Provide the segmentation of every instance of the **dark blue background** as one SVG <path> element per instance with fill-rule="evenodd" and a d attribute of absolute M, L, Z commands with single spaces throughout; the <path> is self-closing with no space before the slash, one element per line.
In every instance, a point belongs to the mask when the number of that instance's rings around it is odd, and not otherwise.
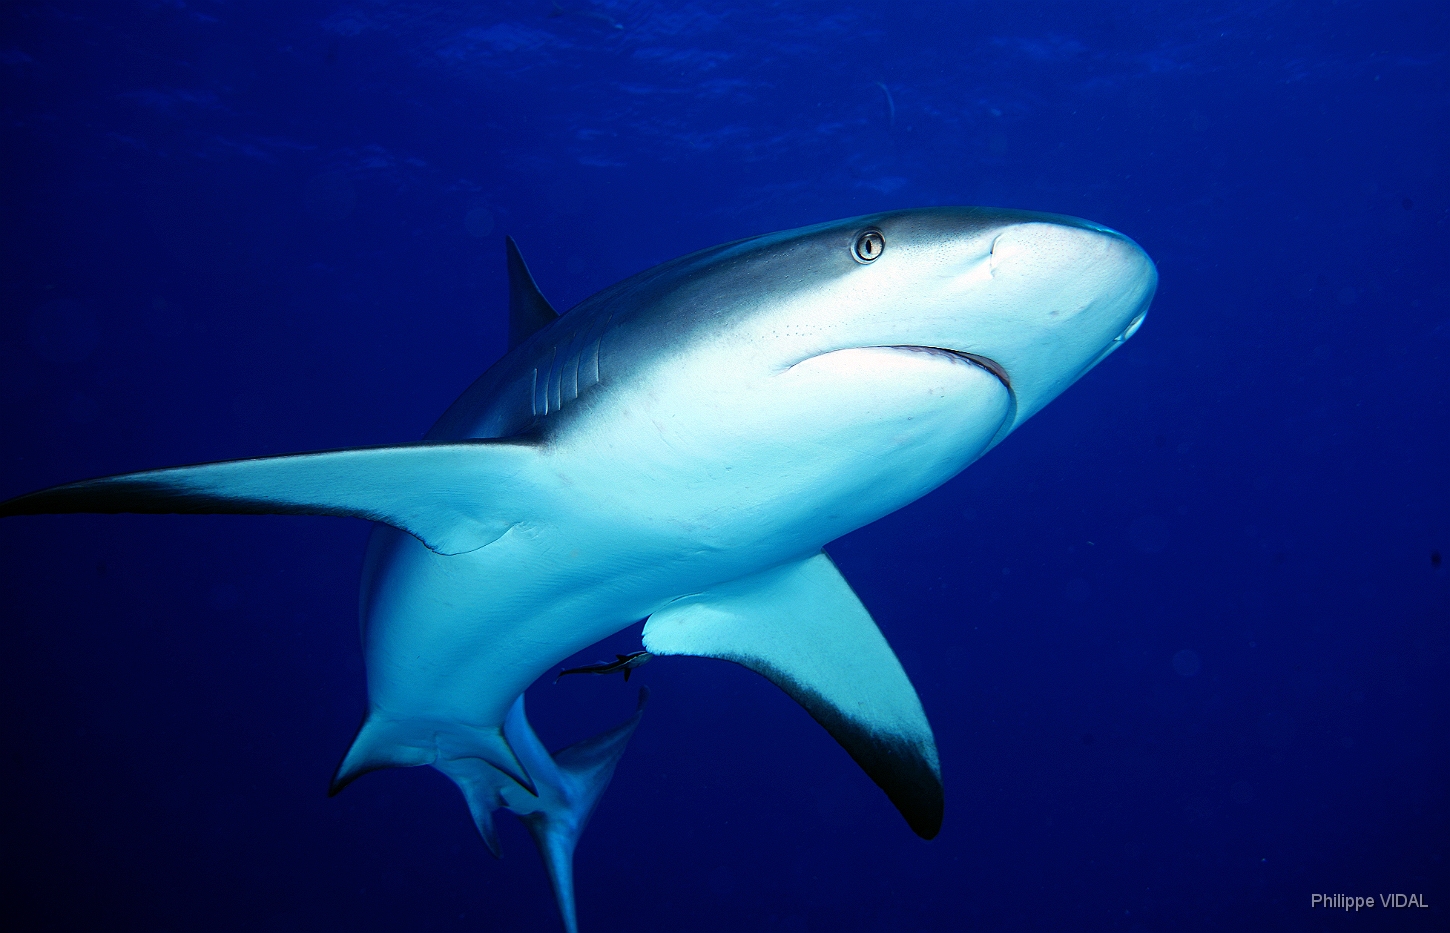
<path fill-rule="evenodd" d="M 728 239 L 878 210 L 939 204 L 994 204 L 1082 215 L 1129 233 L 1158 261 L 1162 282 L 1149 322 L 1129 345 L 955 482 L 831 548 L 916 682 L 940 743 L 949 807 L 940 838 L 922 843 L 832 740 L 774 686 L 733 665 L 671 658 L 640 671 L 655 698 L 577 854 L 581 919 L 586 930 L 1225 930 L 1442 929 L 1446 919 L 1450 578 L 1430 554 L 1450 551 L 1448 20 L 1442 3 L 1035 4 L 595 2 L 436 3 L 432 2 L 5 4 L 0 15 L 0 496 L 90 475 L 217 458 L 413 440 L 505 346 L 503 234 L 515 235 L 544 290 L 560 308 L 651 264 Z M 35 929 L 553 929 L 554 909 L 532 844 L 510 819 L 501 863 L 487 856 L 453 787 L 429 768 L 373 774 L 330 801 L 323 791 L 364 707 L 355 611 L 364 524 L 306 518 L 65 516 L 0 523 L 3 913 Z M 626 717 L 634 692 L 616 680 L 576 678 L 529 693 L 545 742 L 562 746 Z M 1342 915 L 1309 908 L 1311 893 L 1422 893 L 1433 909 Z M 587 661 L 638 645 L 636 629 L 579 657 Z"/>

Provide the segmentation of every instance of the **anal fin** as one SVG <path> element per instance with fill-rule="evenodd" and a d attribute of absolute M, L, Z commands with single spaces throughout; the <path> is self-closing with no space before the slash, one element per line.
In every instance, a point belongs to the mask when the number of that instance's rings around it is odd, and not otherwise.
<path fill-rule="evenodd" d="M 762 674 L 796 700 L 830 733 L 885 792 L 917 834 L 930 840 L 939 832 L 944 806 L 938 758 L 932 733 L 918 697 L 898 659 L 861 602 L 824 551 L 810 558 L 758 573 L 679 600 L 652 615 L 643 630 L 643 645 L 652 654 L 708 657 L 735 662 Z"/>

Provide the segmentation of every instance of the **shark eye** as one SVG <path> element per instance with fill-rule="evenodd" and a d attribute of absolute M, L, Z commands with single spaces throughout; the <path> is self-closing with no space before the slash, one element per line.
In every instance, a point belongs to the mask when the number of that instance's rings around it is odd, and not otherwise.
<path fill-rule="evenodd" d="M 884 236 L 879 230 L 873 228 L 865 230 L 859 234 L 852 245 L 852 255 L 859 263 L 866 264 L 874 261 L 883 253 L 885 245 Z"/>

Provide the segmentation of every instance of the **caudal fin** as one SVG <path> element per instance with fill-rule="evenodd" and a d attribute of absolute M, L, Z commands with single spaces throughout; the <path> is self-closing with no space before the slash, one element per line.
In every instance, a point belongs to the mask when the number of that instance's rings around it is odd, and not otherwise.
<path fill-rule="evenodd" d="M 572 861 L 577 842 L 612 777 L 614 770 L 641 718 L 649 691 L 641 689 L 635 714 L 620 725 L 549 755 L 528 722 L 522 694 L 514 703 L 504 723 L 503 735 L 534 783 L 538 795 L 531 795 L 496 769 L 477 759 L 437 760 L 433 766 L 448 775 L 463 793 L 482 838 L 496 856 L 499 852 L 492 811 L 505 808 L 519 817 L 532 835 L 544 861 L 566 931 L 577 933 Z"/>
<path fill-rule="evenodd" d="M 636 711 L 632 717 L 614 728 L 561 750 L 552 756 L 560 792 L 556 795 L 541 793 L 535 809 L 525 812 L 510 806 L 530 831 L 545 863 L 565 928 L 570 933 L 577 932 L 572 860 L 578 840 L 611 779 L 617 764 L 640 721 L 648 696 L 648 688 L 641 688 Z M 505 734 L 520 747 L 520 757 L 530 761 L 532 754 L 547 755 L 525 717 L 521 697 L 505 724 Z"/>

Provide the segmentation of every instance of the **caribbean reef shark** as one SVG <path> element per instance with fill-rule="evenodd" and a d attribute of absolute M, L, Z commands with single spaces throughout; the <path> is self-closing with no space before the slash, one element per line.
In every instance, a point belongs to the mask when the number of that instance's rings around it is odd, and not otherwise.
<path fill-rule="evenodd" d="M 822 548 L 829 542 L 917 499 L 963 470 L 1132 336 L 1142 322 L 1158 281 L 1154 264 L 1131 239 L 1096 224 L 1055 215 L 968 208 L 935 208 L 882 213 L 747 239 L 694 253 L 636 274 L 558 316 L 539 291 L 511 239 L 507 244 L 511 350 L 461 395 L 419 444 L 326 451 L 153 470 L 63 485 L 9 500 L 0 515 L 72 512 L 328 514 L 376 521 L 365 559 L 361 607 L 369 702 L 364 722 L 331 781 L 334 793 L 363 773 L 389 767 L 432 765 L 461 788 L 483 838 L 495 847 L 491 813 L 502 807 L 522 816 L 540 842 L 568 929 L 573 929 L 571 850 L 638 719 L 551 758 L 543 751 L 523 715 L 523 690 L 562 659 L 644 618 L 643 647 L 651 656 L 690 655 L 733 661 L 761 673 L 806 707 L 883 790 L 919 836 L 933 838 L 942 824 L 943 795 L 935 740 L 916 692 L 870 615 Z"/>

